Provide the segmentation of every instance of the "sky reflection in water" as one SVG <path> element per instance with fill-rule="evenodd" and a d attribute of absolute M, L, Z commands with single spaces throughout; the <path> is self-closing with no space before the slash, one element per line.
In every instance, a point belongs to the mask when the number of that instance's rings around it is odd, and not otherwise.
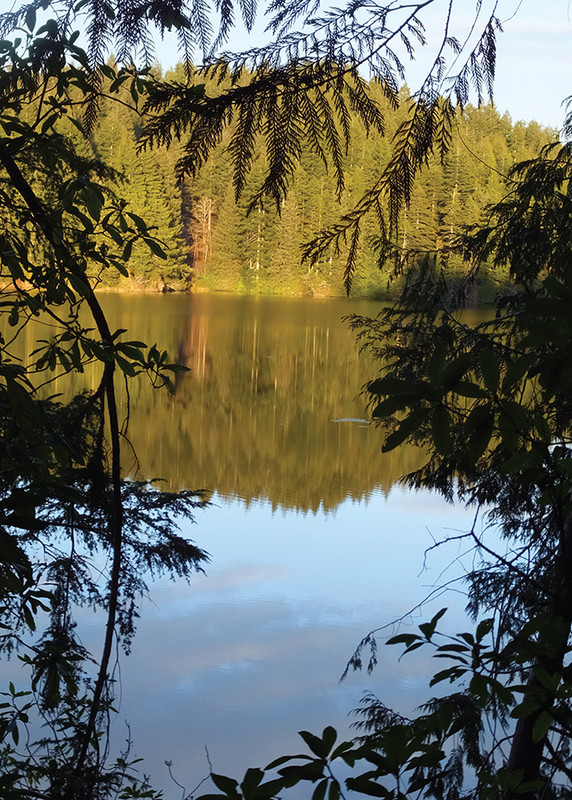
<path fill-rule="evenodd" d="M 193 295 L 155 296 L 108 295 L 105 303 L 113 326 L 127 328 L 131 338 L 160 342 L 190 368 L 172 396 L 152 391 L 147 380 L 131 384 L 129 434 L 138 458 L 126 447 L 126 475 L 139 467 L 138 477 L 162 476 L 171 490 L 206 487 L 217 490 L 212 503 L 185 532 L 213 556 L 206 575 L 197 575 L 192 584 L 155 582 L 143 606 L 132 654 L 120 663 L 120 711 L 114 725 L 117 743 L 126 737 L 128 719 L 134 744 L 131 755 L 144 757 L 143 769 L 169 800 L 181 800 L 181 790 L 170 781 L 164 761 L 173 761 L 173 772 L 189 793 L 208 772 L 206 746 L 215 771 L 241 776 L 248 766 L 264 765 L 280 754 L 300 751 L 299 729 L 318 731 L 331 723 L 347 736 L 350 712 L 367 688 L 405 715 L 428 697 L 428 678 L 436 669 L 419 650 L 398 664 L 399 648 L 383 648 L 374 674 L 353 673 L 340 686 L 339 679 L 359 640 L 372 629 L 404 616 L 437 586 L 463 573 L 462 544 L 431 552 L 423 572 L 423 553 L 436 540 L 471 528 L 473 514 L 426 493 L 412 494 L 394 486 L 399 477 L 420 466 L 418 452 L 405 446 L 382 456 L 379 433 L 362 422 L 365 413 L 359 387 L 376 372 L 371 362 L 359 356 L 354 334 L 339 319 L 348 312 L 376 315 L 380 304 L 343 298 L 330 300 Z M 404 620 L 402 629 L 414 628 L 445 605 L 451 608 L 445 623 L 450 631 L 465 630 L 463 597 L 451 591 Z M 82 612 L 82 641 L 93 654 L 101 652 L 102 618 Z M 73 392 L 97 386 L 98 376 L 86 373 L 53 390 Z"/>
<path fill-rule="evenodd" d="M 387 497 L 377 492 L 366 502 L 344 502 L 333 514 L 272 511 L 269 503 L 253 503 L 247 510 L 241 501 L 227 502 L 216 498 L 188 533 L 213 556 L 206 575 L 198 575 L 191 585 L 166 582 L 153 585 L 150 600 L 145 601 L 132 655 L 121 663 L 122 700 L 116 735 L 123 736 L 123 718 L 129 719 L 137 753 L 145 758 L 145 768 L 159 785 L 167 786 L 166 798 L 181 796 L 176 786 L 169 787 L 165 760 L 172 760 L 175 777 L 190 791 L 208 772 L 205 746 L 215 771 L 240 776 L 248 766 L 261 766 L 284 752 L 299 752 L 296 730 L 319 730 L 331 723 L 347 736 L 351 720 L 347 716 L 367 688 L 406 714 L 426 698 L 430 662 L 417 653 L 398 664 L 399 648 L 382 648 L 380 663 L 372 675 L 353 673 L 340 685 L 339 678 L 358 641 L 370 630 L 405 615 L 437 585 L 463 572 L 458 562 L 442 575 L 442 570 L 461 555 L 456 544 L 430 554 L 423 570 L 423 551 L 448 533 L 469 530 L 473 515 L 426 493 L 410 494 L 396 487 Z M 463 597 L 450 591 L 404 620 L 402 630 L 415 626 L 444 606 L 450 607 L 446 625 L 451 630 L 464 629 Z"/>

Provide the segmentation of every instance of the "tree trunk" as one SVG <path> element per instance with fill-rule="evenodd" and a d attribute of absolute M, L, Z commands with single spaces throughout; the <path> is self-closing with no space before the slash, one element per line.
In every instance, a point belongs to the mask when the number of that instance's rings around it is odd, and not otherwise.
<path fill-rule="evenodd" d="M 518 720 L 513 737 L 512 744 L 507 766 L 510 771 L 522 770 L 522 783 L 540 780 L 543 757 L 549 733 L 535 741 L 534 732 L 535 725 L 544 711 L 552 712 L 554 697 L 538 678 L 535 668 L 542 667 L 551 675 L 562 674 L 569 639 L 572 629 L 572 519 L 568 519 L 564 525 L 553 571 L 547 612 L 555 624 L 551 628 L 551 636 L 539 636 L 539 645 L 545 645 L 546 655 L 536 660 L 531 667 L 527 686 L 528 692 L 524 697 L 544 696 L 545 701 L 538 710 L 526 717 Z M 535 791 L 526 792 L 510 791 L 505 796 L 510 800 L 535 800 L 543 792 Z M 560 631 L 555 630 L 557 621 L 561 623 Z"/>

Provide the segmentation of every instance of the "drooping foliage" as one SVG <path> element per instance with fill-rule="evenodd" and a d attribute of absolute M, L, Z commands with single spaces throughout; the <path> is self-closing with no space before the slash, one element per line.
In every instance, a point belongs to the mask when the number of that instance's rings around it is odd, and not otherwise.
<path fill-rule="evenodd" d="M 513 282 L 490 320 L 472 326 L 458 314 L 463 299 L 459 292 L 449 292 L 437 259 L 427 260 L 410 276 L 400 301 L 373 319 L 351 318 L 364 344 L 379 361 L 380 375 L 366 385 L 373 415 L 383 432 L 386 452 L 410 442 L 425 450 L 425 464 L 403 477 L 407 486 L 432 488 L 450 499 L 461 499 L 475 507 L 474 528 L 456 537 L 474 549 L 474 568 L 467 574 L 468 606 L 477 623 L 475 631 L 452 635 L 441 630 L 445 608 L 414 632 L 397 633 L 387 643 L 404 646 L 406 655 L 421 647 L 432 647 L 440 667 L 430 682 L 439 693 L 427 701 L 416 718 L 407 719 L 370 694 L 359 711 L 359 741 L 338 743 L 334 728 L 326 728 L 320 736 L 301 732 L 308 752 L 279 758 L 262 770 L 248 770 L 242 783 L 217 775 L 211 776 L 216 789 L 204 798 L 279 797 L 294 787 L 307 785 L 315 798 L 344 796 L 462 798 L 562 798 L 570 796 L 571 690 L 570 686 L 572 509 L 571 500 L 570 317 L 571 282 L 568 239 L 571 150 L 565 145 L 515 169 L 517 184 L 510 195 L 490 210 L 489 225 L 467 235 L 464 244 L 470 283 L 472 266 L 487 258 L 509 270 Z M 363 638 L 348 668 L 375 667 L 379 654 L 376 631 Z"/>
<path fill-rule="evenodd" d="M 124 330 L 111 330 L 89 276 L 118 270 L 126 274 L 130 251 L 141 244 L 160 257 L 163 250 L 143 221 L 103 183 L 115 175 L 70 133 L 83 133 L 74 111 L 89 100 L 92 87 L 85 53 L 52 22 L 34 30 L 34 20 L 28 17 L 29 40 L 0 43 L 0 200 L 3 210 L 0 261 L 0 308 L 4 319 L 0 339 L 0 417 L 2 468 L 0 476 L 0 593 L 2 613 L 1 648 L 17 651 L 28 670 L 29 684 L 21 688 L 11 684 L 0 709 L 1 786 L 3 798 L 41 797 L 98 798 L 125 791 L 128 796 L 153 796 L 132 773 L 126 754 L 109 760 L 107 726 L 113 705 L 112 672 L 118 642 L 128 649 L 147 575 L 161 570 L 187 578 L 205 560 L 205 553 L 178 533 L 175 518 L 190 517 L 203 498 L 192 492 L 170 495 L 142 482 L 126 481 L 121 471 L 121 443 L 127 429 L 117 406 L 116 377 L 146 373 L 156 386 L 172 386 L 171 375 L 177 368 L 162 350 L 123 338 Z M 88 364 L 99 367 L 98 388 L 63 405 L 49 392 L 57 376 L 83 372 Z M 75 631 L 74 613 L 78 605 L 92 606 L 102 613 L 103 646 L 95 660 L 83 647 Z M 18 344 L 33 327 L 47 332 L 23 358 Z M 127 71 L 117 75 L 117 85 L 140 78 Z"/>

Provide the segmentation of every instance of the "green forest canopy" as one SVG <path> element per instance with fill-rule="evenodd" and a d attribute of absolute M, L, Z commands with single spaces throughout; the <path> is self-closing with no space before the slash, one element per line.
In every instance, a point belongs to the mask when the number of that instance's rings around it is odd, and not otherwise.
<path fill-rule="evenodd" d="M 206 289 L 284 294 L 337 295 L 343 293 L 344 253 L 333 253 L 312 264 L 302 259 L 302 249 L 317 231 L 331 225 L 361 198 L 370 180 L 390 160 L 392 136 L 403 121 L 409 93 L 405 86 L 401 91 L 401 105 L 394 110 L 371 81 L 370 92 L 383 109 L 386 123 L 386 137 L 372 131 L 369 137 L 357 117 L 351 120 L 351 142 L 343 160 L 345 187 L 339 202 L 336 198 L 336 178 L 307 145 L 296 168 L 290 189 L 278 212 L 274 203 L 262 200 L 249 212 L 250 199 L 262 177 L 266 155 L 260 142 L 242 198 L 235 202 L 232 159 L 228 151 L 229 130 L 196 177 L 186 177 L 178 184 L 175 178 L 175 166 L 181 145 L 140 150 L 141 120 L 136 114 L 113 101 L 104 102 L 89 144 L 93 155 L 100 157 L 119 174 L 113 185 L 134 212 L 151 221 L 167 255 L 166 261 L 149 253 L 148 248 L 136 248 L 129 263 L 129 277 L 103 275 L 103 283 L 134 289 Z M 402 210 L 397 235 L 397 246 L 422 253 L 453 245 L 464 226 L 480 224 L 489 205 L 498 202 L 508 189 L 507 173 L 515 163 L 535 157 L 543 146 L 557 138 L 557 132 L 535 123 L 511 122 L 509 115 L 500 115 L 491 104 L 480 108 L 469 106 L 456 116 L 450 149 L 443 160 L 433 156 L 415 184 L 410 205 Z M 351 294 L 378 297 L 394 296 L 399 288 L 391 262 L 380 269 L 375 246 L 376 222 L 372 217 L 365 227 Z M 489 301 L 508 275 L 485 267 L 479 277 L 480 298 Z M 451 274 L 462 272 L 462 262 L 453 254 L 447 266 Z M 182 65 L 164 78 L 183 80 Z"/>
<path fill-rule="evenodd" d="M 422 237 L 421 216 L 415 214 L 413 180 L 438 149 L 444 161 L 454 152 L 454 101 L 466 110 L 471 81 L 480 103 L 493 84 L 497 19 L 487 22 L 446 98 L 439 95 L 442 61 L 439 56 L 397 130 L 393 152 L 376 181 L 312 249 L 312 265 L 329 265 L 328 246 L 344 240 L 349 246 L 344 279 L 349 287 L 368 239 L 368 212 L 376 211 L 380 250 L 416 264 L 397 305 L 376 319 L 353 320 L 380 363 L 381 376 L 368 384 L 376 418 L 384 426 L 386 451 L 409 441 L 426 447 L 427 463 L 406 477 L 410 485 L 430 487 L 451 498 L 457 495 L 488 511 L 509 542 L 508 556 L 498 557 L 473 530 L 467 533 L 482 561 L 467 577 L 476 631 L 442 639 L 436 628 L 442 615 L 393 640 L 409 650 L 428 645 L 447 661 L 431 682 L 450 684 L 450 694 L 431 700 L 416 719 L 406 720 L 372 699 L 365 710 L 366 744 L 338 743 L 331 727 L 320 737 L 302 734 L 311 756 L 282 757 L 271 766 L 281 777 L 264 782 L 262 770 L 248 770 L 242 783 L 212 775 L 223 797 L 268 800 L 302 780 L 314 784 L 314 800 L 336 800 L 345 790 L 329 766 L 338 759 L 366 770 L 345 782 L 345 788 L 374 797 L 431 796 L 435 798 L 564 798 L 570 796 L 572 571 L 570 306 L 572 302 L 569 225 L 572 164 L 569 146 L 557 147 L 511 172 L 511 190 L 463 244 L 476 265 L 488 265 L 511 282 L 509 296 L 498 299 L 495 318 L 471 327 L 443 303 L 454 264 L 450 248 L 463 184 L 460 155 L 444 195 L 443 218 L 426 235 L 441 246 L 441 260 L 420 259 L 413 232 Z M 32 694 L 23 696 L 11 685 L 0 718 L 4 795 L 13 798 L 151 797 L 157 795 L 129 777 L 128 764 L 106 762 L 105 723 L 113 704 L 109 668 L 116 641 L 130 642 L 143 565 L 187 577 L 206 555 L 172 530 L 173 514 L 191 514 L 200 497 L 170 496 L 123 480 L 115 376 L 145 372 L 155 385 L 172 385 L 167 354 L 110 329 L 90 280 L 115 269 L 126 278 L 141 246 L 160 258 L 161 244 L 139 216 L 105 188 L 118 178 L 97 159 L 83 138 L 75 149 L 58 127 L 77 104 L 84 108 L 87 131 L 93 131 L 104 75 L 117 90 L 127 80 L 134 100 L 143 81 L 132 69 L 117 76 L 104 62 L 112 21 L 129 53 L 151 19 L 189 31 L 183 16 L 163 2 L 146 4 L 135 21 L 131 3 L 111 5 L 90 2 L 89 56 L 78 49 L 65 16 L 34 33 L 36 2 L 7 26 L 27 23 L 30 49 L 2 40 L 2 200 L 9 212 L 2 234 L 3 306 L 15 335 L 2 342 L 0 404 L 2 424 L 1 580 L 5 646 L 20 644 L 13 635 L 32 636 L 39 610 L 48 613 L 49 625 L 24 660 L 30 671 Z M 357 70 L 356 36 L 390 106 L 397 98 L 396 73 L 382 57 L 396 32 L 385 24 L 391 6 L 369 5 L 369 22 L 332 8 L 319 38 L 288 40 L 297 55 L 281 68 L 282 39 L 254 56 L 247 86 L 240 68 L 227 95 L 208 95 L 199 86 L 161 86 L 150 99 L 158 116 L 143 140 L 147 146 L 168 142 L 190 123 L 192 147 L 185 150 L 183 172 L 191 176 L 224 136 L 236 107 L 240 126 L 230 130 L 234 193 L 240 197 L 259 168 L 262 182 L 250 203 L 255 272 L 262 271 L 264 196 L 284 210 L 304 152 L 301 139 L 326 133 L 313 149 L 333 160 L 336 192 L 343 199 L 355 175 L 344 167 L 341 145 L 353 124 L 344 95 L 365 125 L 379 132 L 384 123 Z M 60 327 L 35 353 L 31 371 L 47 377 L 97 364 L 101 378 L 95 392 L 66 406 L 40 398 L 9 345 L 41 310 Z M 105 639 L 94 682 L 83 669 L 88 657 L 74 633 L 73 603 L 92 603 L 106 610 Z M 273 30 L 284 34 L 308 8 L 279 5 Z M 110 563 L 103 590 L 92 576 L 90 556 L 100 548 Z M 20 741 L 19 729 L 31 734 L 29 708 L 47 724 L 45 738 Z M 422 26 L 410 17 L 398 31 L 418 39 Z M 304 120 L 296 101 L 306 98 L 305 108 L 320 107 L 319 118 Z M 84 328 L 77 310 L 82 303 L 90 309 L 94 328 Z M 444 27 L 443 46 L 458 54 L 459 44 Z M 265 157 L 257 161 L 258 131 L 266 131 Z M 403 5 L 412 15 L 430 3 Z M 241 9 L 247 18 L 255 9 L 244 2 Z M 366 639 L 375 660 L 375 638 Z M 233 13 L 222 3 L 227 24 Z M 78 535 L 86 553 L 77 554 Z"/>

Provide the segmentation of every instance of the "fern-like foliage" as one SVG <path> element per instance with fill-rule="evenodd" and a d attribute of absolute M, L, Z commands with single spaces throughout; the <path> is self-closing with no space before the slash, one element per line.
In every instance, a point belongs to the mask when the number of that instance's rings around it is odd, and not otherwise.
<path fill-rule="evenodd" d="M 267 9 L 269 43 L 243 52 L 217 55 L 236 20 L 235 0 L 122 0 L 84 0 L 83 5 L 94 101 L 87 105 L 86 122 L 93 125 L 103 81 L 99 66 L 113 47 L 121 62 L 138 53 L 148 65 L 154 56 L 151 28 L 156 27 L 161 34 L 176 28 L 187 69 L 186 84 L 155 84 L 144 109 L 150 116 L 140 144 L 144 148 L 185 138 L 184 153 L 178 165 L 179 176 L 196 173 L 219 143 L 226 128 L 231 127 L 229 150 L 234 166 L 234 187 L 237 198 L 243 193 L 257 147 L 265 148 L 268 169 L 250 199 L 250 209 L 258 207 L 267 196 L 280 208 L 305 142 L 335 173 L 338 197 L 343 189 L 343 160 L 350 133 L 350 113 L 359 117 L 368 132 L 384 136 L 383 113 L 368 91 L 371 77 L 380 85 L 386 102 L 396 105 L 408 62 L 431 41 L 429 64 L 420 87 L 414 91 L 407 115 L 394 136 L 392 156 L 352 210 L 331 227 L 319 232 L 304 253 L 311 263 L 340 248 L 347 248 L 345 283 L 349 290 L 359 257 L 365 215 L 373 214 L 377 220 L 380 263 L 392 252 L 397 266 L 405 264 L 406 254 L 395 253 L 395 234 L 400 210 L 409 203 L 414 179 L 433 153 L 443 158 L 449 147 L 455 107 L 466 105 L 473 91 L 479 103 L 492 96 L 496 57 L 496 35 L 501 26 L 494 13 L 484 16 L 482 0 L 475 0 L 472 19 L 459 37 L 453 13 L 459 2 L 448 0 L 438 36 L 427 37 L 424 21 L 437 0 L 398 2 L 350 0 L 339 6 L 321 9 L 318 0 L 271 0 Z M 46 0 L 31 0 L 18 10 L 0 17 L 0 35 L 30 22 Z M 62 32 L 77 23 L 71 0 L 60 0 L 50 6 L 59 10 L 57 20 Z M 257 11 L 256 0 L 239 0 L 239 11 L 246 28 L 252 28 Z M 190 65 L 200 50 L 205 65 L 197 71 Z M 201 81 L 217 82 L 218 90 L 207 94 Z"/>
<path fill-rule="evenodd" d="M 350 138 L 350 112 L 355 112 L 367 129 L 383 135 L 384 129 L 383 115 L 379 106 L 369 95 L 366 83 L 357 70 L 350 67 L 340 68 L 322 63 L 292 62 L 278 69 L 264 63 L 252 74 L 241 68 L 232 73 L 228 63 L 220 62 L 204 71 L 205 76 L 231 85 L 218 96 L 208 96 L 196 88 L 177 84 L 156 84 L 144 110 L 154 118 L 146 125 L 140 146 L 169 145 L 174 138 L 187 137 L 183 155 L 178 164 L 179 176 L 196 173 L 203 165 L 214 147 L 220 142 L 224 129 L 233 123 L 232 133 L 228 149 L 234 165 L 234 187 L 237 198 L 241 195 L 257 147 L 264 142 L 267 157 L 267 168 L 263 181 L 250 200 L 250 208 L 256 208 L 265 196 L 271 197 L 279 210 L 305 141 L 319 158 L 332 165 L 339 195 L 343 188 L 343 157 Z M 387 96 L 395 103 L 394 87 L 387 87 Z"/>
<path fill-rule="evenodd" d="M 344 280 L 348 292 L 357 266 L 358 248 L 362 221 L 367 214 L 372 213 L 376 216 L 379 226 L 378 249 L 380 261 L 385 261 L 390 252 L 397 256 L 392 240 L 397 224 L 400 209 L 410 201 L 415 176 L 424 165 L 437 145 L 445 154 L 449 144 L 455 109 L 449 101 L 437 97 L 432 104 L 411 101 L 410 112 L 395 134 L 393 151 L 390 159 L 376 180 L 368 189 L 354 208 L 331 227 L 321 231 L 305 248 L 304 256 L 314 263 L 331 247 L 338 254 L 344 245 L 349 244 Z M 401 264 L 402 253 L 396 261 Z"/>
<path fill-rule="evenodd" d="M 156 56 L 153 34 L 155 30 L 161 35 L 172 30 L 180 32 L 179 43 L 182 49 L 181 54 L 190 61 L 201 53 L 205 55 L 212 48 L 217 16 L 220 31 L 228 31 L 236 21 L 233 0 L 209 2 L 205 0 L 85 0 L 79 5 L 71 0 L 55 0 L 49 3 L 44 0 L 31 0 L 20 4 L 10 12 L 0 14 L 0 36 L 8 37 L 18 28 L 33 30 L 37 18 L 41 22 L 49 5 L 49 13 L 63 35 L 68 35 L 76 28 L 83 30 L 87 40 L 86 48 L 92 68 L 104 63 L 112 50 L 119 63 L 137 62 L 147 66 L 152 64 Z M 252 28 L 256 7 L 254 0 L 240 0 L 240 13 L 246 28 Z"/>
<path fill-rule="evenodd" d="M 73 0 L 29 0 L 8 13 L 0 13 L 0 38 L 12 38 L 16 31 L 29 31 L 31 35 L 45 32 L 39 27 L 45 20 L 48 7 L 50 16 L 48 24 L 53 38 L 62 42 L 70 37 L 76 29 L 81 30 L 86 38 L 85 48 L 89 61 L 84 67 L 90 74 L 91 92 L 86 105 L 86 125 L 89 130 L 95 122 L 103 85 L 101 67 L 112 52 L 120 66 L 135 63 L 144 68 L 150 67 L 156 59 L 156 34 L 162 37 L 169 31 L 176 31 L 181 55 L 190 77 L 190 63 L 205 57 L 211 49 L 218 21 L 217 42 L 222 43 L 235 23 L 234 0 L 107 0 L 83 0 L 78 4 Z M 242 19 L 247 28 L 252 27 L 256 8 L 255 0 L 239 0 Z"/>
<path fill-rule="evenodd" d="M 419 47 L 427 44 L 422 17 L 434 0 L 410 4 L 377 3 L 366 0 L 354 0 L 321 13 L 315 0 L 273 0 L 268 8 L 271 43 L 239 54 L 228 53 L 206 64 L 194 79 L 216 79 L 221 93 L 199 98 L 186 86 L 157 87 L 145 110 L 154 115 L 142 138 L 142 147 L 168 143 L 174 138 L 187 137 L 183 157 L 179 163 L 179 175 L 195 174 L 221 139 L 226 126 L 231 126 L 230 152 L 234 167 L 234 185 L 237 198 L 243 192 L 256 148 L 264 146 L 268 165 L 262 181 L 249 199 L 252 210 L 268 196 L 280 209 L 304 142 L 334 171 L 339 197 L 343 189 L 343 159 L 350 132 L 350 110 L 373 135 L 384 135 L 383 111 L 371 97 L 364 75 L 373 76 L 387 101 L 395 106 L 405 74 L 405 60 L 414 58 Z M 463 37 L 456 37 L 451 29 L 454 0 L 449 0 L 445 19 L 423 83 L 412 96 L 406 117 L 395 134 L 392 155 L 352 211 L 342 216 L 333 226 L 319 232 L 306 248 L 304 255 L 313 264 L 331 252 L 347 251 L 345 283 L 348 292 L 358 263 L 365 216 L 372 214 L 377 219 L 380 264 L 392 255 L 397 267 L 404 266 L 408 254 L 397 252 L 394 243 L 400 210 L 409 203 L 414 179 L 433 153 L 443 159 L 450 145 L 455 108 L 466 104 L 473 90 L 479 103 L 492 96 L 496 54 L 496 33 L 501 26 L 494 15 L 481 21 L 481 4 L 476 2 L 473 20 Z"/>

